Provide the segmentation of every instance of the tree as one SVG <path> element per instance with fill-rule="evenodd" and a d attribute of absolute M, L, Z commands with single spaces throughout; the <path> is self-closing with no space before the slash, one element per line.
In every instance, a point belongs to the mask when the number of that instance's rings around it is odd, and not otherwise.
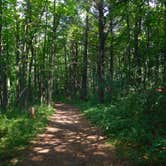
<path fill-rule="evenodd" d="M 68 97 L 75 98 L 80 97 L 84 100 L 91 97 L 96 98 L 102 103 L 109 98 L 109 102 L 113 102 L 114 98 L 121 96 L 125 96 L 131 91 L 150 89 L 165 84 L 165 74 L 166 70 L 165 59 L 165 36 L 166 32 L 165 5 L 165 1 L 140 0 L 134 1 L 101 0 L 83 1 L 79 2 L 75 0 L 65 1 L 55 1 L 46 0 L 42 1 L 36 0 L 28 0 L 24 1 L 12 0 L 1 1 L 0 2 L 0 102 L 1 108 L 6 109 L 8 105 L 14 105 L 24 108 L 37 102 L 50 104 L 55 99 L 61 97 Z"/>
<path fill-rule="evenodd" d="M 105 1 L 102 0 L 98 1 L 96 5 L 97 5 L 97 9 L 99 14 L 98 18 L 98 22 L 99 38 L 99 46 L 98 50 L 99 48 L 98 59 L 98 92 L 99 100 L 102 104 L 104 101 L 104 92 L 105 94 L 104 89 L 104 69 L 105 53 L 105 41 L 104 24 L 105 24 L 104 19 L 104 2 Z"/>
<path fill-rule="evenodd" d="M 166 47 L 163 48 L 165 48 L 164 51 L 163 56 L 164 56 L 163 60 L 164 64 L 163 67 L 164 65 L 163 74 L 163 81 L 165 85 L 166 83 Z M 164 34 L 166 37 L 166 1 L 164 1 Z M 166 45 L 166 38 L 164 38 L 165 40 L 164 45 Z"/>
<path fill-rule="evenodd" d="M 82 92 L 81 97 L 84 101 L 87 97 L 87 74 L 88 58 L 88 39 L 89 23 L 89 6 L 86 10 L 85 26 L 85 30 L 84 34 L 85 32 L 84 39 L 85 37 L 84 42 L 84 48 L 83 61 L 82 76 Z"/>

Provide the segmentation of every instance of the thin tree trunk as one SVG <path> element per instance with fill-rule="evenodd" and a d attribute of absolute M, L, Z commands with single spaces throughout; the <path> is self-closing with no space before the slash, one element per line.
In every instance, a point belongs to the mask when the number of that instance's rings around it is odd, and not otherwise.
<path fill-rule="evenodd" d="M 32 70 L 34 59 L 34 49 L 32 41 L 32 40 L 31 38 L 30 44 L 31 56 L 29 65 L 28 80 L 28 92 L 27 96 L 28 100 L 28 103 L 31 103 L 33 101 L 32 88 L 31 81 L 32 83 Z"/>
<path fill-rule="evenodd" d="M 131 73 L 131 49 L 130 42 L 131 38 L 130 29 L 130 22 L 129 11 L 127 11 L 127 16 L 126 20 L 127 26 L 127 34 L 128 36 L 127 35 L 128 39 L 127 43 L 128 41 L 127 46 L 127 52 L 128 64 L 127 77 L 127 81 L 129 85 L 131 82 L 131 75 L 130 77 Z"/>
<path fill-rule="evenodd" d="M 73 91 L 72 96 L 75 97 L 77 93 L 78 83 L 78 45 L 77 41 L 75 41 L 77 42 L 73 41 L 73 57 L 74 55 L 73 60 L 73 83 L 72 87 Z"/>
<path fill-rule="evenodd" d="M 8 97 L 7 92 L 8 94 L 7 85 L 7 80 L 6 67 L 3 67 L 2 70 L 3 74 L 2 72 L 2 108 L 5 112 L 7 107 L 8 101 Z"/>
<path fill-rule="evenodd" d="M 164 3 L 164 9 L 165 7 L 164 12 L 164 31 L 165 35 L 164 42 L 164 52 L 163 57 L 164 55 L 163 60 L 164 64 L 163 65 L 163 80 L 165 88 L 166 86 L 166 0 Z"/>
<path fill-rule="evenodd" d="M 89 27 L 89 23 L 88 10 L 86 13 L 86 19 L 85 34 L 84 49 L 83 62 L 82 77 L 82 92 L 81 97 L 84 101 L 87 97 L 87 73 L 88 57 L 88 35 Z"/>
<path fill-rule="evenodd" d="M 68 72 L 68 68 L 67 64 L 68 66 L 67 62 L 68 64 L 67 59 L 67 48 L 66 43 L 65 41 L 64 49 L 65 63 L 65 84 L 64 82 L 65 85 L 64 86 L 65 90 L 64 88 L 65 94 L 66 95 L 68 95 L 68 88 L 69 90 L 68 83 L 69 83 L 68 76 L 69 75 Z"/>
<path fill-rule="evenodd" d="M 56 40 L 55 42 L 56 36 L 56 26 L 57 28 L 56 23 L 56 12 L 55 14 L 56 8 L 56 0 L 54 0 L 54 4 L 53 15 L 53 21 L 52 36 L 52 43 L 51 54 L 49 59 L 50 69 L 49 75 L 48 90 L 48 98 L 47 102 L 50 106 L 51 103 L 53 91 L 53 86 L 54 76 L 53 78 L 54 70 L 54 66 L 55 50 L 55 44 Z"/>
<path fill-rule="evenodd" d="M 112 103 L 113 89 L 113 82 L 114 68 L 114 52 L 113 48 L 114 50 L 113 41 L 113 35 L 114 37 L 113 30 L 113 21 L 111 18 L 110 27 L 111 38 L 110 51 L 110 100 Z"/>
<path fill-rule="evenodd" d="M 104 24 L 104 11 L 103 11 L 104 9 L 103 2 L 104 4 L 103 0 L 100 0 L 98 4 L 98 8 L 99 14 L 98 20 L 99 36 L 99 46 L 98 63 L 98 92 L 99 102 L 102 103 L 104 102 L 104 96 L 105 96 L 104 94 L 105 92 L 104 88 L 105 90 L 104 81 L 104 67 L 105 51 L 105 41 Z"/>
<path fill-rule="evenodd" d="M 20 102 L 20 106 L 22 107 L 26 107 L 27 105 L 27 89 L 28 91 L 27 86 L 27 68 L 28 62 L 27 62 L 29 51 L 28 43 L 29 39 L 28 37 L 29 33 L 29 26 L 28 26 L 30 21 L 31 9 L 31 7 L 30 0 L 26 0 L 26 10 L 25 15 L 26 13 L 25 24 L 24 34 L 23 45 L 23 51 L 22 62 L 21 71 L 20 88 L 20 96 L 19 94 Z"/>
<path fill-rule="evenodd" d="M 3 7 L 2 0 L 0 2 L 0 64 L 2 65 L 0 69 L 1 69 L 0 86 L 1 102 L 2 109 L 5 111 L 6 111 L 8 101 L 8 97 L 7 92 L 8 92 L 7 87 L 7 76 L 6 69 L 7 71 L 6 62 L 6 55 L 3 55 L 3 45 L 2 32 L 3 22 L 2 24 L 3 20 L 2 21 L 3 17 L 2 19 L 3 15 L 2 17 L 3 13 Z M 9 47 L 7 46 L 6 46 L 7 48 Z"/>
<path fill-rule="evenodd" d="M 16 32 L 15 36 L 16 42 L 16 47 L 15 45 L 16 49 L 15 47 L 16 50 L 15 52 L 16 56 L 16 60 L 15 58 L 16 62 L 16 105 L 19 103 L 17 103 L 19 99 L 20 89 L 19 85 L 20 77 L 20 51 L 19 53 L 20 46 L 20 42 L 19 27 L 19 23 L 17 15 L 15 19 L 16 19 Z"/>
<path fill-rule="evenodd" d="M 0 0 L 0 106 L 2 106 L 2 73 L 3 75 L 2 70 L 2 0 Z"/>
<path fill-rule="evenodd" d="M 42 79 L 40 87 L 40 102 L 43 103 L 44 103 L 44 102 L 46 99 L 46 88 L 47 90 L 46 85 L 46 67 L 45 63 L 47 51 L 47 35 L 48 19 L 48 14 L 46 13 L 45 23 L 44 36 L 44 41 L 42 56 L 42 62 L 41 69 L 42 67 L 41 72 L 41 79 Z M 46 11 L 47 13 L 47 9 L 46 7 Z"/>
<path fill-rule="evenodd" d="M 134 54 L 136 66 L 136 85 L 140 86 L 141 82 L 142 75 L 141 66 L 141 59 L 139 53 L 139 39 L 138 39 L 141 27 L 141 18 L 140 16 L 136 16 L 135 24 L 134 37 Z"/>

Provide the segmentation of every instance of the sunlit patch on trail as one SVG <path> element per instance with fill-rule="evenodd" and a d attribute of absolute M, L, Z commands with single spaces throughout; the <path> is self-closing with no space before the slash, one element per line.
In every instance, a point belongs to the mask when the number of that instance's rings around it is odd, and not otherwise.
<path fill-rule="evenodd" d="M 113 148 L 110 146 L 105 144 L 105 138 L 100 130 L 96 128 L 91 126 L 89 122 L 83 117 L 77 109 L 62 103 L 55 104 L 56 109 L 56 113 L 51 117 L 47 126 L 44 134 L 40 134 L 36 140 L 31 144 L 31 149 L 23 162 L 20 166 L 38 165 L 43 166 L 49 165 L 66 166 L 71 166 L 75 165 L 82 166 L 87 166 L 92 165 L 99 166 L 103 165 L 104 166 L 109 166 L 115 162 L 117 163 L 113 154 Z M 121 166 L 121 163 L 117 165 L 117 166 Z"/>

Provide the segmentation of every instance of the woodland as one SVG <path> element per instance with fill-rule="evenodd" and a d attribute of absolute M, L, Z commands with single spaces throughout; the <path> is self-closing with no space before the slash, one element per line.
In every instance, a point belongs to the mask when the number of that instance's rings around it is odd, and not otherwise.
<path fill-rule="evenodd" d="M 120 158 L 126 158 L 133 161 L 139 165 L 166 165 L 166 135 L 165 131 L 166 127 L 166 0 L 0 0 L 0 166 L 2 161 L 6 161 L 19 153 L 37 133 L 42 131 L 47 122 L 47 118 L 53 111 L 53 106 L 55 102 L 60 101 L 65 103 L 69 103 L 78 107 L 92 124 L 102 128 L 110 143 L 116 147 L 117 155 Z M 36 119 L 29 118 L 27 109 L 34 106 L 36 113 Z"/>

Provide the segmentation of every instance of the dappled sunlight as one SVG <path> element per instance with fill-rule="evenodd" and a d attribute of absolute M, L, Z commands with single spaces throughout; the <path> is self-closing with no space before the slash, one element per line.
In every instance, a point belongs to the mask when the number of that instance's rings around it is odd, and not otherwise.
<path fill-rule="evenodd" d="M 66 152 L 66 151 L 70 152 L 71 150 L 66 148 L 68 147 L 65 145 L 59 145 L 57 146 L 53 149 L 57 152 Z"/>
<path fill-rule="evenodd" d="M 53 133 L 56 132 L 60 131 L 61 129 L 56 128 L 52 127 L 48 126 L 50 127 L 45 128 L 48 129 L 46 130 Z"/>
<path fill-rule="evenodd" d="M 39 135 L 41 138 L 47 136 L 47 138 L 51 138 L 55 136 L 52 134 L 46 134 L 48 135 L 44 134 L 43 135 Z M 54 129 L 54 131 L 55 131 L 55 130 Z"/>
<path fill-rule="evenodd" d="M 49 151 L 49 149 L 42 149 L 37 152 L 39 153 L 48 153 Z"/>
<path fill-rule="evenodd" d="M 93 155 L 101 155 L 105 156 L 105 153 L 101 151 L 96 151 L 98 152 L 94 152 Z"/>
<path fill-rule="evenodd" d="M 99 166 L 103 165 L 105 166 L 109 166 L 115 162 L 114 151 L 113 147 L 105 144 L 105 138 L 100 130 L 96 128 L 91 126 L 84 117 L 80 116 L 80 112 L 76 109 L 70 106 L 58 103 L 60 104 L 56 104 L 56 112 L 50 119 L 47 127 L 44 134 L 40 134 L 36 140 L 32 142 L 30 149 L 26 155 L 26 159 L 21 163 L 21 166 L 31 165 L 47 165 L 48 163 L 52 163 L 48 165 L 52 165 L 63 166 L 63 165 L 70 166 L 86 166 L 92 165 Z"/>

